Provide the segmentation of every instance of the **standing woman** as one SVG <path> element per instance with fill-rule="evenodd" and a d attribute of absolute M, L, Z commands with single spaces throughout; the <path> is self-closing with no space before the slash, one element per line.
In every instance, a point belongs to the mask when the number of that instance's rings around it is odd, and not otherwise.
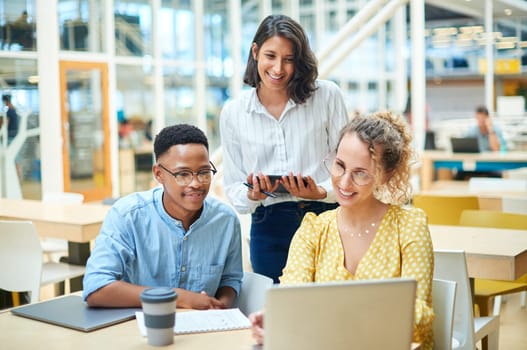
<path fill-rule="evenodd" d="M 238 213 L 252 213 L 250 253 L 253 271 L 273 278 L 276 283 L 285 264 L 291 239 L 306 212 L 320 213 L 337 206 L 328 175 L 322 164 L 322 159 L 337 146 L 339 130 L 346 124 L 348 117 L 342 94 L 334 82 L 318 80 L 317 62 L 304 31 L 298 23 L 285 15 L 272 15 L 265 18 L 258 28 L 253 40 L 243 81 L 253 88 L 243 92 L 239 97 L 226 103 L 221 113 L 220 124 L 223 152 L 225 192 Z M 268 175 L 281 175 L 279 180 L 272 182 Z M 276 192 L 279 185 L 285 192 Z"/>

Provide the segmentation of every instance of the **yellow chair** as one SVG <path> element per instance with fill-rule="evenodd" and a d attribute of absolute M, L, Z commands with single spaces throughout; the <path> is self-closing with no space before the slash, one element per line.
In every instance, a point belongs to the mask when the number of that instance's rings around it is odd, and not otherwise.
<path fill-rule="evenodd" d="M 489 210 L 464 210 L 461 215 L 459 222 L 459 224 L 465 226 L 486 227 L 510 229 L 516 229 L 527 230 L 527 214 L 514 213 Z"/>
<path fill-rule="evenodd" d="M 422 209 L 427 213 L 429 224 L 448 225 L 459 225 L 460 216 L 463 210 L 468 209 L 479 209 L 479 200 L 477 196 L 460 196 L 438 195 L 417 194 L 413 196 L 413 206 Z"/>
<path fill-rule="evenodd" d="M 526 292 L 527 290 L 527 273 L 514 281 L 507 281 L 483 279 L 476 278 L 474 287 L 475 302 L 478 306 L 482 315 L 489 315 L 490 303 L 494 297 L 494 315 L 499 314 L 502 295 L 517 293 L 522 291 L 522 297 L 521 306 L 525 307 Z M 479 210 L 466 210 L 462 212 L 460 219 L 460 225 L 478 227 L 488 227 L 527 230 L 527 214 L 518 214 L 495 211 Z"/>

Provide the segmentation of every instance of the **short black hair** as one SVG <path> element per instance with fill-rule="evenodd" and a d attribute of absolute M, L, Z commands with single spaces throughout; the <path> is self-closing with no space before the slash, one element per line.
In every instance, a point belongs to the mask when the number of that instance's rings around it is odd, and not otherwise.
<path fill-rule="evenodd" d="M 484 106 L 478 106 L 476 109 L 476 113 L 481 114 L 489 115 L 488 109 Z"/>
<path fill-rule="evenodd" d="M 10 102 L 11 100 L 11 95 L 5 94 L 3 95 L 2 96 L 2 101 L 5 102 Z"/>
<path fill-rule="evenodd" d="M 172 146 L 182 144 L 201 144 L 205 146 L 208 152 L 209 147 L 207 138 L 203 131 L 195 126 L 187 124 L 178 124 L 164 127 L 156 136 L 154 142 L 154 153 L 156 161 L 157 161 L 159 157 L 169 150 Z"/>

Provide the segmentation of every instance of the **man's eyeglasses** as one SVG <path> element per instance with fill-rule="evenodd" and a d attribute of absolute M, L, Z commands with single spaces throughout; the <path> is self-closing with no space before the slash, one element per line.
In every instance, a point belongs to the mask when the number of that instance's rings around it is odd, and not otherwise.
<path fill-rule="evenodd" d="M 339 163 L 332 156 L 331 158 L 327 158 L 323 161 L 326 168 L 331 175 L 337 177 L 342 177 L 347 172 L 343 165 Z M 361 170 L 351 170 L 350 173 L 352 181 L 358 186 L 364 186 L 369 184 L 373 181 L 374 177 L 365 171 Z"/>
<path fill-rule="evenodd" d="M 172 172 L 162 165 L 163 164 L 157 163 L 160 167 L 172 175 L 175 179 L 177 184 L 181 186 L 186 186 L 190 184 L 193 180 L 193 179 L 196 174 L 198 181 L 202 184 L 207 184 L 211 183 L 213 176 L 217 171 L 213 163 L 209 162 L 212 168 L 208 169 L 202 169 L 197 172 L 194 172 L 189 170 L 185 170 L 174 172 Z"/>

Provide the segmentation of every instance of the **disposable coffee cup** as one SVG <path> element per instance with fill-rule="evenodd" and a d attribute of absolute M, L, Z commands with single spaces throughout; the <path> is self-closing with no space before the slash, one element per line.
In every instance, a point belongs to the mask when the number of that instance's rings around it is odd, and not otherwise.
<path fill-rule="evenodd" d="M 167 287 L 145 289 L 141 294 L 141 300 L 147 334 L 147 343 L 154 346 L 162 346 L 172 344 L 174 341 L 175 307 L 177 297 L 177 293 L 172 289 Z"/>

